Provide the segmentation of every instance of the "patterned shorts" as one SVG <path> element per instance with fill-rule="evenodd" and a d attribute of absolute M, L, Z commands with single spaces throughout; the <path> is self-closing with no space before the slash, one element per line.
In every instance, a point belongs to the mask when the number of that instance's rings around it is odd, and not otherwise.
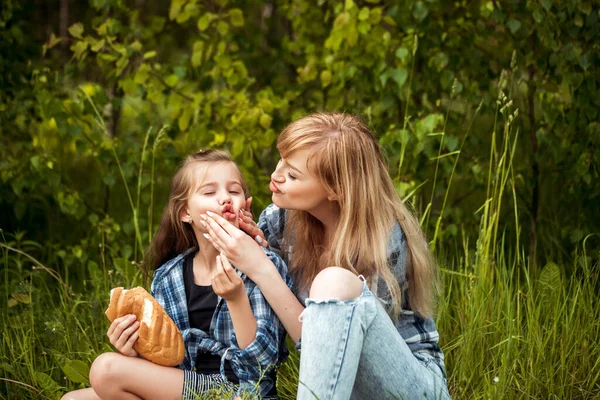
<path fill-rule="evenodd" d="M 229 381 L 219 374 L 202 374 L 186 370 L 184 372 L 184 385 L 183 389 L 182 400 L 205 399 L 212 390 L 214 394 L 213 398 L 218 398 L 217 394 L 220 394 L 222 398 L 233 398 L 238 386 L 235 384 Z"/>

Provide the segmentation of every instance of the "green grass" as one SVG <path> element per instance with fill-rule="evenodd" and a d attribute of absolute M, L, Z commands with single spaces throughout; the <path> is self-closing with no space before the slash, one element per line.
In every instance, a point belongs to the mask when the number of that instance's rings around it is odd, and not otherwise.
<path fill-rule="evenodd" d="M 465 244 L 464 256 L 446 265 L 442 272 L 445 290 L 439 301 L 437 321 L 448 368 L 450 392 L 455 399 L 554 398 L 600 399 L 600 322 L 598 266 L 586 265 L 584 255 L 574 260 L 572 266 L 546 265 L 537 281 L 529 281 L 527 266 L 516 262 L 524 258 L 507 254 L 500 249 L 493 260 L 482 258 Z M 103 314 L 107 302 L 109 289 L 124 281 L 113 273 L 107 275 L 105 280 L 84 282 L 85 292 L 73 293 L 51 275 L 51 271 L 33 266 L 24 255 L 3 248 L 2 268 L 15 278 L 21 262 L 22 284 L 11 295 L 3 294 L 0 370 L 0 396 L 13 399 L 28 398 L 58 398 L 63 391 L 88 386 L 87 375 L 91 362 L 101 352 L 110 350 L 105 334 L 109 322 Z M 278 385 L 282 399 L 295 399 L 299 355 L 293 350 L 290 360 L 280 368 Z M 570 277 L 563 276 L 564 269 L 575 271 Z"/>

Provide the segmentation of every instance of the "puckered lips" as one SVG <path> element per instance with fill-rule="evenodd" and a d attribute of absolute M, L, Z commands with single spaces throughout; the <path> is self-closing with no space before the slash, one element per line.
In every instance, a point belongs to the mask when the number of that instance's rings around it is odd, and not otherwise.
<path fill-rule="evenodd" d="M 279 194 L 282 193 L 276 185 L 272 179 L 269 186 L 270 190 L 275 194 Z"/>
<path fill-rule="evenodd" d="M 226 204 L 222 207 L 221 211 L 221 215 L 226 219 L 231 221 L 235 220 L 236 216 L 236 214 L 231 204 Z"/>

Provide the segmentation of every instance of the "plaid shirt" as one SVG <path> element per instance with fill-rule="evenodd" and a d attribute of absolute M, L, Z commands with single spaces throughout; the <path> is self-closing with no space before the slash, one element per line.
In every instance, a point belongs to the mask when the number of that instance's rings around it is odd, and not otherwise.
<path fill-rule="evenodd" d="M 407 250 L 405 237 L 400 225 L 396 223 L 390 237 L 388 248 L 388 258 L 394 274 L 398 281 L 403 294 L 403 302 L 401 314 L 393 321 L 398 331 L 405 341 L 415 357 L 427 367 L 431 368 L 432 363 L 440 369 L 443 376 L 446 377 L 443 352 L 438 344 L 439 338 L 435 323 L 431 317 L 423 318 L 411 311 L 408 296 L 408 283 L 406 279 L 406 256 Z M 287 211 L 279 208 L 272 203 L 260 215 L 258 225 L 265 235 L 271 250 L 278 253 L 288 264 L 294 244 L 285 244 L 284 231 Z M 389 294 L 385 281 L 381 278 L 370 288 L 385 305 L 389 299 Z M 306 299 L 307 293 L 295 293 L 302 302 Z"/>
<path fill-rule="evenodd" d="M 224 360 L 229 360 L 234 373 L 238 376 L 240 383 L 240 391 L 251 391 L 266 395 L 275 384 L 265 372 L 288 356 L 284 341 L 286 333 L 282 325 L 256 285 L 237 269 L 238 274 L 243 280 L 252 310 L 257 322 L 256 338 L 244 350 L 240 349 L 237 342 L 232 320 L 226 301 L 219 297 L 208 333 L 196 328 L 190 327 L 183 273 L 184 256 L 196 250 L 192 248 L 167 262 L 155 271 L 150 292 L 173 320 L 181 332 L 186 346 L 185 359 L 178 367 L 187 370 L 193 370 L 199 349 L 221 357 L 221 373 L 224 377 Z M 292 283 L 285 264 L 280 257 L 270 251 L 264 250 L 274 264 L 282 277 L 291 289 Z"/>

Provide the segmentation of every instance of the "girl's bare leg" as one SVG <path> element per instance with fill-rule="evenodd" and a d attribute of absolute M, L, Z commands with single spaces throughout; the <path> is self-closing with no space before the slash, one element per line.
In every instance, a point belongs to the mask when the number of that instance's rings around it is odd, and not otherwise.
<path fill-rule="evenodd" d="M 92 388 L 85 388 L 87 389 L 82 389 L 69 392 L 62 397 L 61 396 L 61 400 L 101 400 Z"/>
<path fill-rule="evenodd" d="M 63 396 L 62 400 L 104 400 L 113 399 L 117 400 L 142 399 L 149 400 L 158 399 L 173 400 L 180 399 L 182 395 L 184 374 L 182 369 L 160 366 L 140 358 L 127 356 L 117 353 L 104 353 L 97 357 L 93 363 L 90 372 L 90 380 L 92 388 L 74 391 Z"/>

